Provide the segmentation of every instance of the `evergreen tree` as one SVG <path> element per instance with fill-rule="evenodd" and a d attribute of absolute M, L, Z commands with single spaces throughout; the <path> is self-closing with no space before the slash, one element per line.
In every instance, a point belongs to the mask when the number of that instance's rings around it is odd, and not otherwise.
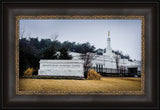
<path fill-rule="evenodd" d="M 23 39 L 20 39 L 19 44 L 19 66 L 20 64 L 19 70 L 19 74 L 22 75 L 23 75 L 23 73 L 26 69 L 30 67 L 37 68 L 38 68 L 39 64 L 39 52 L 37 48 L 32 44 L 31 45 L 30 41 L 25 38 L 21 38 Z"/>
<path fill-rule="evenodd" d="M 42 59 L 57 59 L 56 50 L 53 46 L 49 46 L 49 47 L 45 49 L 42 53 Z"/>
<path fill-rule="evenodd" d="M 63 47 L 59 50 L 60 52 L 59 60 L 60 59 L 72 59 L 72 56 L 68 54 L 68 49 L 64 47 Z"/>

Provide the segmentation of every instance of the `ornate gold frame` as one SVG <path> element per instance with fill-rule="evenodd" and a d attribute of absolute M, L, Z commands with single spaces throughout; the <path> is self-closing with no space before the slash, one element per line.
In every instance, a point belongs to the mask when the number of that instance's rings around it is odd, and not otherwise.
<path fill-rule="evenodd" d="M 15 60 L 16 64 L 15 63 L 16 73 L 16 95 L 145 95 L 145 34 L 145 20 L 144 16 L 123 16 L 105 15 L 85 16 L 61 16 L 57 15 L 53 16 L 25 16 L 21 15 L 23 16 L 16 16 L 16 34 L 15 32 L 16 40 L 16 56 Z M 67 92 L 63 91 L 59 92 L 49 91 L 19 91 L 19 20 L 22 19 L 141 19 L 141 53 L 141 91 L 105 91 L 100 93 L 88 92 L 78 91 L 80 92 L 71 92 L 73 91 Z"/>

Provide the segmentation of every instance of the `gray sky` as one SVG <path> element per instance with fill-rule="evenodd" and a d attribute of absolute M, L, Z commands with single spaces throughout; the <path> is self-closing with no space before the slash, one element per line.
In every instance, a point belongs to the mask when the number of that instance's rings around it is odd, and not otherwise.
<path fill-rule="evenodd" d="M 28 34 L 32 37 L 38 37 L 39 39 L 44 38 L 52 38 L 49 36 L 57 34 L 59 35 L 57 40 L 62 41 L 60 42 L 67 41 L 67 40 L 72 42 L 81 43 L 90 42 L 90 44 L 95 46 L 97 50 L 97 48 L 102 48 L 102 49 L 106 48 L 107 44 L 108 30 L 110 30 L 111 44 L 112 49 L 115 50 L 119 50 L 123 52 L 125 54 L 129 54 L 132 59 L 141 60 L 141 19 L 131 20 L 132 19 L 124 20 L 119 19 L 115 20 L 116 19 L 112 20 L 107 19 L 107 20 L 102 19 L 90 20 L 83 20 L 77 19 L 71 20 L 67 19 L 59 20 L 33 20 L 29 19 L 31 20 L 24 19 L 26 20 L 20 20 L 20 31 L 23 27 L 24 29 L 26 34 Z"/>

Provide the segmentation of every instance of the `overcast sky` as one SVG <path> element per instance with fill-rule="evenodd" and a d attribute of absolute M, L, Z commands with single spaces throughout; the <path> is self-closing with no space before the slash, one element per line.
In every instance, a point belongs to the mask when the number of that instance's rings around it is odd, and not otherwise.
<path fill-rule="evenodd" d="M 108 20 L 110 19 L 104 20 L 105 19 L 87 20 L 74 19 L 70 20 L 69 19 L 61 20 L 34 20 L 30 20 L 24 19 L 26 20 L 20 20 L 20 33 L 22 28 L 24 29 L 26 34 L 28 34 L 32 37 L 38 37 L 39 39 L 44 38 L 52 38 L 49 36 L 57 34 L 59 35 L 57 39 L 58 40 L 62 42 L 67 40 L 72 42 L 81 43 L 90 42 L 90 44 L 95 46 L 97 48 L 95 49 L 101 48 L 103 49 L 107 47 L 107 44 L 108 30 L 110 30 L 111 44 L 112 49 L 115 50 L 119 50 L 123 52 L 125 54 L 129 54 L 129 55 L 132 59 L 141 60 L 141 21 L 140 19 L 134 20 L 117 20 Z"/>

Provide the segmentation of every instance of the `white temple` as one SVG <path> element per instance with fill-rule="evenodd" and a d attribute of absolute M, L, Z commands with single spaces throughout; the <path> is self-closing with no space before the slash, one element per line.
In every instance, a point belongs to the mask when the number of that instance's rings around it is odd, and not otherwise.
<path fill-rule="evenodd" d="M 107 43 L 106 52 L 104 52 L 104 50 L 102 55 L 98 55 L 97 53 L 96 57 L 97 56 L 92 62 L 92 67 L 100 68 L 104 68 L 117 69 L 117 65 L 116 58 L 118 58 L 118 67 L 121 68 L 126 68 L 124 69 L 128 70 L 128 68 L 137 68 L 138 71 L 141 71 L 141 61 L 129 61 L 128 59 L 122 58 L 120 58 L 122 57 L 118 55 L 118 56 L 114 53 L 112 51 L 111 44 L 110 31 L 108 32 Z M 72 55 L 74 60 L 82 59 L 80 57 L 80 55 L 82 54 L 74 52 L 69 52 L 70 55 Z"/>

